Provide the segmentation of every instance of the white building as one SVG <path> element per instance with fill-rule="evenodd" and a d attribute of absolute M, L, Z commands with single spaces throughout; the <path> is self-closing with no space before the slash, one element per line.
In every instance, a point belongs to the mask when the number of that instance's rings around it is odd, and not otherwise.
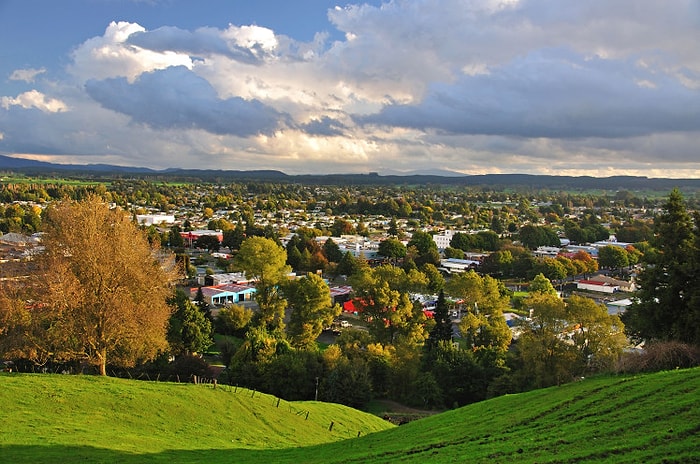
<path fill-rule="evenodd" d="M 470 270 L 470 269 L 474 269 L 480 265 L 480 261 L 473 260 L 452 258 L 451 258 L 441 260 L 439 270 L 448 274 L 452 274 L 466 272 Z"/>
<path fill-rule="evenodd" d="M 175 215 L 159 214 L 146 214 L 144 215 L 136 215 L 136 219 L 138 224 L 150 226 L 151 225 L 167 224 L 171 224 L 175 223 Z"/>

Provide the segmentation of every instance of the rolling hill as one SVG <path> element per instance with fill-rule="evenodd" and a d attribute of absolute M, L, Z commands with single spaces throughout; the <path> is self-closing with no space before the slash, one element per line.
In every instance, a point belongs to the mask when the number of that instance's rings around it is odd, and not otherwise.
<path fill-rule="evenodd" d="M 586 462 L 666 462 L 685 463 L 700 462 L 700 368 L 631 376 L 601 376 L 562 386 L 500 397 L 394 427 L 378 418 L 337 405 L 312 402 L 290 403 L 244 389 L 216 388 L 203 385 L 155 383 L 106 378 L 47 375 L 0 375 L 0 460 L 4 462 L 161 462 L 370 463 L 534 462 L 543 463 Z"/>

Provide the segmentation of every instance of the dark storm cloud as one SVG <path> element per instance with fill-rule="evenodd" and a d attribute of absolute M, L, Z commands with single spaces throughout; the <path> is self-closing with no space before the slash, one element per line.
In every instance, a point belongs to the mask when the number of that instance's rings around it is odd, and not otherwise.
<path fill-rule="evenodd" d="M 132 85 L 124 78 L 97 80 L 90 80 L 85 84 L 89 96 L 106 108 L 127 115 L 134 121 L 159 129 L 201 129 L 214 134 L 244 137 L 259 134 L 268 134 L 277 129 L 286 116 L 256 100 L 247 100 L 237 97 L 224 100 L 218 98 L 215 91 L 207 81 L 197 76 L 184 67 L 173 67 L 142 74 Z"/>

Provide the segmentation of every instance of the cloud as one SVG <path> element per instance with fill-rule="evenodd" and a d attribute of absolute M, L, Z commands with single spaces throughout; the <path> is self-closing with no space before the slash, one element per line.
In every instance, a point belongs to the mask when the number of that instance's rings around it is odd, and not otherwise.
<path fill-rule="evenodd" d="M 128 39 L 134 34 L 142 33 L 146 30 L 138 24 L 125 22 L 111 22 L 102 37 L 91 38 L 83 43 L 72 52 L 72 62 L 69 67 L 70 71 L 82 81 L 90 79 L 106 79 L 112 77 L 126 77 L 131 82 L 142 73 L 174 66 L 193 67 L 192 60 L 188 54 L 171 51 L 148 50 L 128 43 Z"/>
<path fill-rule="evenodd" d="M 340 34 L 317 33 L 313 40 L 304 43 L 257 25 L 234 25 L 186 30 L 166 24 L 149 30 L 135 22 L 111 22 L 102 34 L 79 43 L 69 56 L 68 74 L 48 70 L 57 81 L 39 80 L 34 91 L 0 100 L 1 148 L 78 156 L 99 163 L 101 155 L 121 163 L 160 167 L 275 168 L 292 172 L 317 172 L 446 169 L 463 172 L 561 172 L 579 168 L 589 174 L 664 172 L 678 176 L 700 176 L 696 145 L 700 132 L 700 94 L 699 3 L 686 0 L 638 0 L 633 3 L 607 0 L 470 0 L 394 0 L 375 6 L 364 3 L 329 9 L 327 18 Z M 27 82 L 39 74 L 15 74 Z"/>
<path fill-rule="evenodd" d="M 312 119 L 310 122 L 299 125 L 307 134 L 321 136 L 338 136 L 343 135 L 345 127 L 344 123 L 326 116 L 319 119 Z"/>
<path fill-rule="evenodd" d="M 611 61 L 598 58 L 586 59 L 566 50 L 545 50 L 510 61 L 503 66 L 492 68 L 488 74 L 465 75 L 453 83 L 441 83 L 432 85 L 420 103 L 404 105 L 388 105 L 377 114 L 356 118 L 361 123 L 435 130 L 451 134 L 499 135 L 532 138 L 628 137 L 655 133 L 700 130 L 700 100 L 697 93 L 667 75 L 655 74 L 626 61 Z"/>
<path fill-rule="evenodd" d="M 238 97 L 220 100 L 208 82 L 183 67 L 171 67 L 164 70 L 154 71 L 142 74 L 131 84 L 124 78 L 87 81 L 86 88 L 88 94 L 105 108 L 127 115 L 136 122 L 145 124 L 153 128 L 168 129 L 201 129 L 216 134 L 228 134 L 242 137 L 273 132 L 284 122 L 285 116 L 258 101 L 249 101 Z"/>
<path fill-rule="evenodd" d="M 10 80 L 19 81 L 23 81 L 29 83 L 33 83 L 38 75 L 42 74 L 46 72 L 46 68 L 35 69 L 30 68 L 26 69 L 19 69 L 12 72 L 9 77 Z"/>
<path fill-rule="evenodd" d="M 0 97 L 0 106 L 7 110 L 12 106 L 18 106 L 27 109 L 34 108 L 46 113 L 55 113 L 67 111 L 69 107 L 62 101 L 55 98 L 51 98 L 36 90 L 31 90 L 18 95 L 17 97 Z"/>

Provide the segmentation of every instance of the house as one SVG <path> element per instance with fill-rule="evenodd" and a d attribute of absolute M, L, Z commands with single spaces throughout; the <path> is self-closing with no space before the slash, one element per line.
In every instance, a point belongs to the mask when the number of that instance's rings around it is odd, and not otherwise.
<path fill-rule="evenodd" d="M 476 269 L 480 265 L 480 261 L 474 260 L 451 258 L 441 260 L 439 270 L 445 273 L 450 274 L 460 273 L 468 271 L 471 269 Z"/>
<path fill-rule="evenodd" d="M 221 273 L 209 275 L 206 275 L 204 280 L 205 286 L 211 286 L 215 287 L 227 284 L 246 284 L 250 281 L 246 277 L 244 273 L 240 272 L 234 273 Z"/>
<path fill-rule="evenodd" d="M 603 293 L 614 293 L 620 291 L 620 287 L 607 282 L 603 282 L 592 280 L 581 280 L 576 282 L 578 290 L 585 290 Z"/>
<path fill-rule="evenodd" d="M 636 291 L 636 284 L 632 281 L 627 281 L 616 279 L 602 274 L 600 275 L 595 275 L 588 280 L 599 282 L 606 283 L 619 287 L 619 290 L 625 292 L 632 292 Z"/>
<path fill-rule="evenodd" d="M 240 304 L 252 301 L 256 292 L 256 288 L 254 286 L 242 284 L 224 284 L 216 286 L 201 287 L 204 298 L 207 303 L 213 306 L 223 306 L 233 304 Z"/>
<path fill-rule="evenodd" d="M 215 236 L 221 243 L 223 240 L 223 232 L 219 230 L 194 230 L 192 231 L 180 232 L 180 234 L 185 241 L 190 245 L 194 242 L 201 237 L 206 236 Z"/>
<path fill-rule="evenodd" d="M 151 225 L 167 224 L 171 224 L 175 223 L 175 216 L 166 214 L 143 214 L 141 215 L 136 215 L 136 219 L 138 224 L 150 226 Z"/>
<path fill-rule="evenodd" d="M 605 303 L 608 311 L 608 315 L 618 315 L 625 312 L 626 310 L 633 302 L 631 299 L 628 298 Z"/>
<path fill-rule="evenodd" d="M 342 306 L 346 302 L 350 300 L 353 290 L 351 286 L 330 286 L 331 300 L 332 305 L 338 304 Z"/>

